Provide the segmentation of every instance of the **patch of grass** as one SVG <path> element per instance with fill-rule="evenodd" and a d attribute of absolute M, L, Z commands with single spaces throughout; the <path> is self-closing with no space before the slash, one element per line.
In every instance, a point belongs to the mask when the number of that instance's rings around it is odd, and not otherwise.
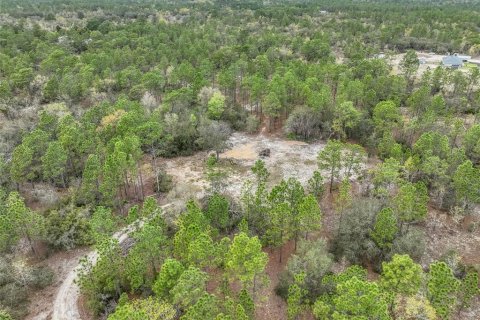
<path fill-rule="evenodd" d="M 476 64 L 467 62 L 465 64 L 464 62 L 464 67 L 468 69 L 475 69 L 479 67 Z"/>

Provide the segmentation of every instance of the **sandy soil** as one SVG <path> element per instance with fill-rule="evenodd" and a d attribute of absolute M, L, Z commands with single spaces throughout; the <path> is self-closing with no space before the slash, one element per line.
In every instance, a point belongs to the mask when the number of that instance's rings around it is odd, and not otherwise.
<path fill-rule="evenodd" d="M 472 231 L 468 230 L 470 225 L 476 223 L 478 225 L 480 218 L 477 211 L 474 216 L 469 216 L 457 221 L 450 216 L 443 212 L 430 208 L 429 211 L 429 216 L 426 221 L 426 240 L 427 248 L 421 262 L 425 266 L 440 258 L 448 252 L 453 250 L 462 256 L 462 262 L 469 265 L 480 265 L 480 257 L 478 249 L 480 246 L 480 231 L 478 227 Z"/>
<path fill-rule="evenodd" d="M 49 267 L 55 272 L 55 278 L 53 284 L 41 290 L 35 292 L 29 297 L 31 302 L 29 306 L 30 314 L 24 319 L 29 320 L 39 320 L 50 319 L 52 315 L 52 302 L 55 298 L 56 293 L 71 270 L 77 266 L 81 257 L 82 257 L 91 249 L 87 248 L 80 248 L 65 252 L 59 252 L 45 259 L 41 264 Z"/>

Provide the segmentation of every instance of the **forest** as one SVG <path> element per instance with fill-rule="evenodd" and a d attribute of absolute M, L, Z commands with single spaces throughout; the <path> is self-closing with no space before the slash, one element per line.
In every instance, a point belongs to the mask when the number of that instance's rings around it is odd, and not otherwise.
<path fill-rule="evenodd" d="M 369 0 L 270 0 L 3 0 L 0 4 L 0 320 L 159 320 L 419 320 L 480 320 L 480 0 Z M 460 59 L 460 66 L 445 65 L 447 57 Z"/>

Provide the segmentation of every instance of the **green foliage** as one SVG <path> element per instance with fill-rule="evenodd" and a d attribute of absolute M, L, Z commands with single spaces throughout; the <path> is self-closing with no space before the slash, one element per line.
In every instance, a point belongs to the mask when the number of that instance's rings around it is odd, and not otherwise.
<path fill-rule="evenodd" d="M 162 223 L 157 224 L 153 221 L 146 224 L 138 231 L 134 233 L 133 237 L 136 241 L 135 246 L 131 248 L 125 260 L 125 269 L 126 277 L 130 284 L 130 288 L 133 290 L 138 290 L 144 286 L 151 287 L 158 269 L 162 263 L 163 259 L 167 257 L 169 253 L 168 242 Z"/>
<path fill-rule="evenodd" d="M 330 306 L 326 303 L 320 299 L 319 299 L 314 303 L 312 312 L 315 317 L 315 319 L 321 320 L 322 319 L 327 319 L 329 314 L 330 314 Z"/>
<path fill-rule="evenodd" d="M 216 297 L 210 294 L 205 293 L 196 303 L 187 309 L 185 314 L 179 319 L 184 320 L 208 319 L 214 319 L 218 312 L 218 303 Z"/>
<path fill-rule="evenodd" d="M 265 259 L 257 237 L 276 246 L 319 230 L 322 212 L 316 201 L 329 202 L 332 197 L 323 197 L 323 177 L 329 180 L 331 192 L 335 183 L 343 181 L 334 207 L 341 213 L 338 234 L 333 236 L 331 251 L 350 262 L 367 264 L 378 272 L 382 260 L 406 252 L 416 261 L 423 251 L 423 234 L 420 223 L 427 215 L 428 195 L 432 195 L 432 204 L 447 208 L 457 205 L 470 210 L 478 200 L 479 126 L 475 124 L 479 114 L 478 70 L 422 69 L 416 52 L 463 52 L 475 56 L 480 52 L 480 39 L 477 31 L 478 9 L 471 3 L 417 2 L 406 13 L 404 2 L 303 1 L 301 6 L 284 1 L 264 2 L 221 1 L 199 6 L 177 1 L 148 3 L 125 1 L 96 1 L 94 14 L 86 1 L 71 1 L 58 6 L 46 1 L 37 2 L 5 0 L 2 11 L 7 18 L 0 33 L 0 150 L 5 160 L 0 160 L 0 184 L 8 188 L 17 187 L 34 201 L 46 190 L 62 187 L 56 193 L 79 208 L 63 207 L 63 200 L 45 219 L 11 197 L 0 195 L 0 248 L 9 251 L 22 237 L 29 241 L 33 251 L 40 239 L 59 249 L 91 243 L 94 234 L 101 253 L 98 268 L 90 265 L 82 281 L 82 292 L 96 313 L 108 313 L 123 291 L 146 296 L 166 256 L 178 258 L 181 265 L 202 268 L 215 267 L 244 282 L 242 286 L 251 289 L 262 280 Z M 117 228 L 116 215 L 145 197 L 144 191 L 168 192 L 171 183 L 157 162 L 158 158 L 192 154 L 198 150 L 214 150 L 218 155 L 225 147 L 232 128 L 254 132 L 265 119 L 269 129 L 283 123 L 288 135 L 306 140 L 335 138 L 357 142 L 386 161 L 374 170 L 372 180 L 362 174 L 366 158 L 362 146 L 330 140 L 319 156 L 319 172 L 315 172 L 308 186 L 308 197 L 297 180 L 283 181 L 269 194 L 266 164 L 260 161 L 252 168 L 257 182 L 248 182 L 242 191 L 241 210 L 215 193 L 204 212 L 191 203 L 176 225 L 168 229 L 159 220 L 130 235 L 136 243 L 125 251 L 106 240 Z M 300 247 L 293 259 L 297 271 L 307 270 L 303 284 L 311 303 L 320 295 L 329 295 L 316 305 L 316 316 L 325 319 L 337 312 L 332 301 L 336 291 L 323 283 L 331 259 L 322 245 L 315 242 L 309 250 Z M 195 318 L 244 319 L 253 310 L 236 302 L 218 303 L 218 312 L 192 301 L 191 306 L 175 306 L 181 314 Z M 128 223 L 140 218 L 157 219 L 161 212 L 154 198 L 147 198 L 142 209 L 130 209 Z M 246 253 L 238 248 L 240 239 L 217 238 L 217 232 L 228 232 L 243 213 L 242 237 L 246 239 L 241 246 L 252 251 Z M 373 196 L 380 198 L 378 205 L 355 201 L 353 195 L 365 192 L 352 181 L 358 177 L 364 186 L 373 186 Z M 428 303 L 419 297 L 417 305 L 408 297 L 398 297 L 420 315 L 431 318 Z M 214 191 L 229 181 L 219 169 L 209 176 Z M 403 56 L 399 66 L 389 66 L 388 60 L 399 53 Z M 17 286 L 8 287 L 5 296 L 14 297 Z M 285 283 L 292 285 L 294 271 L 289 271 Z M 414 317 L 405 307 L 400 316 Z M 387 60 L 376 54 L 386 49 Z M 170 289 L 161 297 L 171 299 Z M 474 282 L 469 274 L 465 284 Z M 167 239 L 177 229 L 175 239 Z"/>
<path fill-rule="evenodd" d="M 287 268 L 289 279 L 293 279 L 295 274 L 304 274 L 304 278 L 301 286 L 307 290 L 306 295 L 311 298 L 319 296 L 325 290 L 322 281 L 324 277 L 330 270 L 333 264 L 333 257 L 328 252 L 327 243 L 322 239 L 312 241 L 304 241 L 300 242 L 299 247 L 296 253 L 290 257 L 287 264 Z M 291 285 L 290 281 L 285 284 L 281 284 L 287 286 Z M 277 287 L 277 292 L 281 288 Z"/>
<path fill-rule="evenodd" d="M 13 319 L 10 314 L 6 311 L 4 310 L 0 310 L 0 319 L 3 320 L 13 320 Z"/>
<path fill-rule="evenodd" d="M 33 253 L 37 254 L 35 245 L 35 241 L 44 239 L 45 233 L 45 220 L 43 216 L 27 208 L 23 199 L 18 192 L 11 192 L 6 199 L 5 206 L 5 214 L 1 216 L 0 225 L 0 229 L 4 232 L 0 238 L 1 242 L 0 246 L 3 250 L 8 249 L 13 245 L 21 238 L 26 238 Z"/>
<path fill-rule="evenodd" d="M 414 78 L 420 64 L 418 57 L 415 51 L 413 50 L 408 50 L 405 55 L 400 64 L 403 73 L 405 77 L 410 84 L 411 85 L 413 85 Z"/>
<path fill-rule="evenodd" d="M 339 260 L 342 256 L 352 263 L 360 264 L 366 258 L 373 258 L 380 254 L 380 250 L 376 246 L 375 242 L 371 238 L 370 233 L 373 228 L 373 224 L 375 220 L 376 215 L 382 207 L 378 201 L 371 199 L 364 199 L 360 200 L 355 200 L 349 208 L 344 213 L 339 225 L 337 234 L 333 241 L 332 251 Z"/>
<path fill-rule="evenodd" d="M 257 179 L 257 183 L 265 183 L 269 176 L 270 175 L 266 167 L 265 166 L 265 162 L 262 160 L 257 160 L 254 165 L 251 169 Z"/>
<path fill-rule="evenodd" d="M 396 235 L 398 231 L 397 220 L 392 209 L 390 208 L 383 208 L 377 215 L 375 223 L 372 231 L 370 235 L 377 245 L 381 248 L 390 248 Z"/>
<path fill-rule="evenodd" d="M 90 154 L 87 158 L 83 172 L 82 177 L 82 184 L 80 188 L 80 195 L 84 198 L 86 202 L 94 202 L 98 198 L 99 194 L 99 178 L 101 170 L 101 165 L 100 160 L 98 156 L 94 154 Z"/>
<path fill-rule="evenodd" d="M 262 251 L 261 243 L 257 237 L 249 237 L 244 233 L 239 233 L 234 238 L 226 257 L 226 269 L 232 278 L 236 278 L 240 280 L 244 287 L 252 288 L 255 293 L 257 284 L 264 272 L 268 259 L 267 254 Z"/>
<path fill-rule="evenodd" d="M 78 281 L 81 292 L 85 295 L 87 306 L 98 315 L 105 307 L 105 300 L 102 300 L 102 296 L 107 297 L 119 298 L 122 287 L 121 278 L 122 280 L 123 259 L 118 241 L 111 238 L 106 238 L 97 243 L 96 246 L 98 253 L 98 258 L 94 266 L 91 260 L 86 257 L 81 260 L 81 268 L 78 275 Z"/>
<path fill-rule="evenodd" d="M 480 169 L 474 168 L 471 161 L 468 160 L 458 166 L 453 176 L 453 184 L 455 188 L 456 192 L 457 198 L 463 202 L 464 206 L 466 206 L 471 203 L 476 203 L 480 201 L 480 195 L 478 191 L 480 180 Z"/>
<path fill-rule="evenodd" d="M 80 246 L 91 244 L 93 241 L 91 227 L 86 210 L 74 208 L 67 208 L 61 211 L 53 210 L 46 217 L 46 238 L 50 245 L 55 248 L 70 249 Z"/>
<path fill-rule="evenodd" d="M 462 281 L 459 289 L 460 293 L 462 307 L 470 307 L 472 299 L 480 294 L 479 282 L 479 278 L 477 270 L 469 270 Z"/>
<path fill-rule="evenodd" d="M 117 225 L 116 220 L 112 213 L 111 209 L 101 206 L 100 206 L 95 209 L 90 219 L 90 224 L 93 235 L 93 237 L 96 241 L 100 241 L 100 239 L 111 236 L 116 229 Z"/>
<path fill-rule="evenodd" d="M 315 170 L 313 173 L 312 177 L 308 180 L 308 191 L 314 195 L 317 199 L 321 197 L 324 191 L 324 180 L 322 176 L 319 172 Z"/>
<path fill-rule="evenodd" d="M 218 120 L 222 115 L 224 111 L 225 107 L 225 96 L 224 96 L 219 92 L 215 92 L 212 96 L 208 102 L 208 114 L 211 119 Z"/>
<path fill-rule="evenodd" d="M 415 183 L 405 182 L 399 189 L 397 194 L 394 199 L 394 209 L 400 222 L 416 222 L 421 221 L 427 216 L 427 206 L 429 199 L 427 187 L 422 183 Z"/>
<path fill-rule="evenodd" d="M 332 190 L 334 180 L 339 178 L 340 172 L 342 165 L 341 160 L 343 144 L 336 140 L 328 140 L 327 144 L 323 150 L 318 154 L 318 165 L 320 170 L 327 170 L 330 182 L 330 193 Z"/>
<path fill-rule="evenodd" d="M 208 200 L 208 205 L 205 216 L 209 220 L 211 225 L 216 228 L 223 230 L 230 226 L 231 220 L 230 222 L 229 205 L 228 200 L 223 196 L 215 192 Z"/>
<path fill-rule="evenodd" d="M 156 300 L 155 298 L 150 297 L 145 299 L 140 299 L 129 302 L 116 308 L 115 312 L 108 316 L 107 320 L 155 320 L 159 319 L 166 320 L 171 320 L 176 319 L 176 310 L 169 304 L 160 300 Z"/>
<path fill-rule="evenodd" d="M 395 104 L 393 101 L 382 101 L 375 106 L 373 110 L 373 115 L 372 119 L 380 135 L 383 135 L 383 133 L 391 130 L 400 124 L 401 124 L 402 120 L 399 108 Z"/>
<path fill-rule="evenodd" d="M 47 179 L 55 179 L 61 176 L 65 186 L 64 174 L 66 167 L 67 155 L 60 142 L 51 142 L 48 146 L 46 153 L 42 157 L 43 176 Z"/>
<path fill-rule="evenodd" d="M 208 278 L 207 274 L 192 266 L 191 266 L 183 272 L 178 279 L 175 285 L 170 291 L 173 303 L 181 308 L 186 309 L 191 306 L 196 304 L 203 296 L 205 292 L 205 288 L 207 279 Z"/>
<path fill-rule="evenodd" d="M 176 260 L 171 258 L 169 258 L 164 261 L 157 278 L 155 282 L 152 287 L 153 292 L 159 297 L 162 298 L 168 297 L 170 291 L 176 284 L 179 278 L 184 271 L 184 268 L 182 264 Z"/>
<path fill-rule="evenodd" d="M 290 285 L 288 292 L 287 305 L 287 318 L 290 320 L 298 319 L 299 315 L 300 315 L 304 308 L 303 304 L 303 300 L 306 290 L 302 289 L 301 287 L 305 278 L 305 274 L 297 274 L 293 277 L 295 278 L 294 284 Z"/>
<path fill-rule="evenodd" d="M 451 313 L 453 312 L 457 302 L 457 294 L 460 284 L 453 274 L 452 270 L 443 262 L 437 262 L 430 265 L 430 270 L 428 276 L 428 280 L 427 284 L 429 300 L 439 316 L 444 319 L 448 319 Z"/>
<path fill-rule="evenodd" d="M 242 307 L 245 313 L 249 318 L 253 317 L 255 309 L 255 305 L 253 299 L 245 288 L 243 288 L 240 292 L 238 297 L 239 303 Z"/>
<path fill-rule="evenodd" d="M 383 162 L 373 169 L 373 178 L 372 178 L 375 189 L 375 194 L 382 196 L 385 196 L 389 194 L 389 187 L 395 184 L 399 179 L 401 166 L 398 160 L 393 158 L 388 158 Z"/>
<path fill-rule="evenodd" d="M 34 174 L 31 170 L 33 159 L 33 151 L 30 147 L 25 144 L 20 144 L 13 151 L 10 169 L 10 174 L 14 182 L 18 183 L 22 183 L 34 179 Z"/>
<path fill-rule="evenodd" d="M 316 199 L 313 195 L 306 195 L 301 201 L 298 205 L 298 214 L 295 221 L 296 232 L 305 232 L 306 236 L 308 235 L 308 232 L 319 230 L 321 227 L 321 223 L 322 213 Z"/>
<path fill-rule="evenodd" d="M 376 283 L 361 280 L 356 277 L 352 277 L 352 278 L 337 285 L 337 294 L 333 299 L 334 310 L 332 316 L 332 318 L 336 320 L 351 319 L 366 319 L 371 318 L 385 320 L 390 319 L 388 312 L 387 304 L 383 298 L 380 290 Z"/>
<path fill-rule="evenodd" d="M 416 264 L 408 255 L 394 255 L 391 261 L 382 263 L 382 273 L 380 283 L 381 288 L 388 294 L 414 295 L 419 291 L 422 280 L 423 272 L 420 265 Z"/>

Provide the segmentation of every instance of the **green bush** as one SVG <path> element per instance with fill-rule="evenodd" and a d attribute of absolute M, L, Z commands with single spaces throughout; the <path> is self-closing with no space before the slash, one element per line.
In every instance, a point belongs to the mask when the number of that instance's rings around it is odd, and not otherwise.
<path fill-rule="evenodd" d="M 246 120 L 245 127 L 246 132 L 250 133 L 252 134 L 257 132 L 259 128 L 260 124 L 260 120 L 255 116 L 253 115 L 249 115 Z"/>
<path fill-rule="evenodd" d="M 87 210 L 80 208 L 71 208 L 69 209 L 65 209 L 61 211 L 51 211 L 47 218 L 47 238 L 48 242 L 53 248 L 60 249 L 70 249 L 78 246 L 87 245 L 93 243 L 93 239 L 91 237 L 90 226 L 87 217 Z"/>

